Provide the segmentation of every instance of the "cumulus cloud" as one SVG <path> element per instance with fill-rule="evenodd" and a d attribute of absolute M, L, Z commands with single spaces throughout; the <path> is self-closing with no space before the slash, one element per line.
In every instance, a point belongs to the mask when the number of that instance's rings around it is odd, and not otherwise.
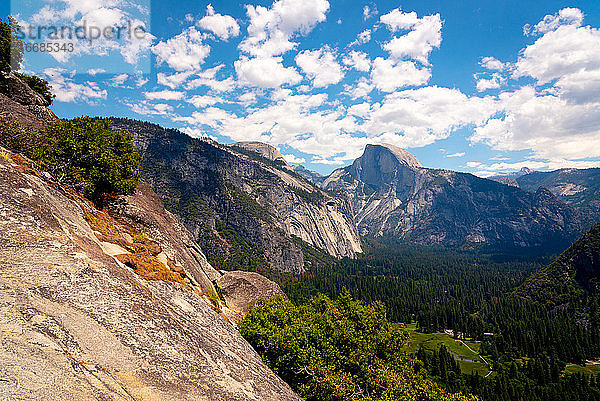
<path fill-rule="evenodd" d="M 356 51 L 352 51 L 344 57 L 342 61 L 345 65 L 352 67 L 359 71 L 368 72 L 371 66 L 371 62 L 367 54 L 363 52 Z"/>
<path fill-rule="evenodd" d="M 482 92 L 491 89 L 498 89 L 506 82 L 506 78 L 501 75 L 497 73 L 493 73 L 491 78 L 480 78 L 476 73 L 475 77 L 477 80 L 476 87 L 479 92 Z"/>
<path fill-rule="evenodd" d="M 563 9 L 553 16 L 546 16 L 534 29 L 542 35 L 521 51 L 512 74 L 513 78 L 532 77 L 536 85 L 528 85 L 514 91 L 499 94 L 499 104 L 502 112 L 476 129 L 470 140 L 488 144 L 496 149 L 508 151 L 530 149 L 536 157 L 569 165 L 575 165 L 583 159 L 600 158 L 600 53 L 600 34 L 599 29 L 581 25 L 582 13 L 574 9 Z"/>
<path fill-rule="evenodd" d="M 168 66 L 177 71 L 194 70 L 199 70 L 201 66 L 210 52 L 210 46 L 204 43 L 205 36 L 194 27 L 189 27 L 180 34 L 165 41 L 161 41 L 152 47 L 152 51 L 156 56 L 159 65 L 165 62 Z"/>
<path fill-rule="evenodd" d="M 374 86 L 366 77 L 361 77 L 356 84 L 352 85 L 345 84 L 343 93 L 349 96 L 354 100 L 361 98 L 367 98 L 374 88 Z"/>
<path fill-rule="evenodd" d="M 311 80 L 314 87 L 325 87 L 337 83 L 342 79 L 344 75 L 339 65 L 333 52 L 325 47 L 320 49 L 311 51 L 304 51 L 298 54 L 295 58 L 296 63 Z"/>
<path fill-rule="evenodd" d="M 426 84 L 432 75 L 428 68 L 421 68 L 411 61 L 396 61 L 379 57 L 373 61 L 373 66 L 371 72 L 371 79 L 378 90 L 385 92 L 392 92 L 399 88 L 410 86 L 417 86 Z"/>
<path fill-rule="evenodd" d="M 377 7 L 374 4 L 372 7 L 368 5 L 365 5 L 363 8 L 363 20 L 366 20 L 373 17 L 377 15 L 378 13 Z"/>
<path fill-rule="evenodd" d="M 141 58 L 147 55 L 154 38 L 148 31 L 146 22 L 149 21 L 149 10 L 144 7 L 125 2 L 110 0 L 84 1 L 62 0 L 54 0 L 45 5 L 27 19 L 18 22 L 26 32 L 29 26 L 42 26 L 46 27 L 50 24 L 56 26 L 80 26 L 95 27 L 101 30 L 111 27 L 128 26 L 144 29 L 142 37 L 125 35 L 121 40 L 109 39 L 102 35 L 96 38 L 97 31 L 90 29 L 84 30 L 86 45 L 80 46 L 76 38 L 66 38 L 52 39 L 53 43 L 64 44 L 72 43 L 75 51 L 69 52 L 48 52 L 58 62 L 63 63 L 74 57 L 85 55 L 103 55 L 120 53 L 124 61 L 129 64 L 138 64 Z M 31 4 L 24 2 L 14 2 L 13 14 L 29 14 Z"/>
<path fill-rule="evenodd" d="M 500 103 L 503 115 L 489 120 L 483 125 L 476 128 L 471 141 L 487 143 L 495 149 L 510 151 L 528 149 L 532 149 L 537 157 L 549 159 L 578 159 L 594 157 L 600 157 L 600 103 L 571 104 L 559 96 L 553 95 L 539 95 L 532 86 L 527 86 L 513 92 L 505 92 L 500 95 Z"/>
<path fill-rule="evenodd" d="M 270 8 L 248 5 L 246 7 L 250 23 L 248 27 L 248 37 L 240 43 L 239 48 L 250 55 L 258 57 L 270 57 L 279 55 L 296 48 L 297 43 L 291 41 L 295 34 L 308 34 L 317 23 L 325 21 L 326 13 L 329 9 L 329 2 L 325 0 L 305 0 L 300 2 L 293 0 L 276 0 Z"/>
<path fill-rule="evenodd" d="M 283 154 L 284 159 L 289 163 L 296 164 L 301 164 L 306 162 L 306 160 L 307 159 L 298 157 L 292 154 Z"/>
<path fill-rule="evenodd" d="M 359 156 L 367 143 L 392 143 L 402 147 L 423 146 L 448 136 L 453 131 L 464 126 L 481 124 L 496 111 L 493 99 L 489 98 L 468 97 L 456 89 L 427 87 L 413 90 L 398 91 L 384 97 L 381 101 L 373 104 L 366 102 L 356 104 L 348 108 L 343 106 L 331 107 L 325 94 L 311 95 L 296 95 L 286 89 L 277 90 L 272 94 L 273 104 L 254 109 L 245 115 L 238 115 L 210 107 L 203 111 L 195 112 L 190 116 L 176 119 L 194 128 L 209 127 L 234 140 L 255 140 L 270 143 L 275 146 L 286 144 L 304 153 L 316 155 L 320 163 L 330 162 L 336 164 Z"/>
<path fill-rule="evenodd" d="M 504 63 L 500 61 L 493 57 L 487 56 L 489 57 L 482 57 L 480 61 L 480 65 L 484 68 L 488 69 L 489 70 L 504 71 L 509 65 L 508 63 Z"/>
<path fill-rule="evenodd" d="M 358 34 L 356 39 L 348 45 L 350 47 L 367 43 L 371 40 L 371 29 L 367 29 Z"/>
<path fill-rule="evenodd" d="M 197 108 L 202 108 L 213 105 L 219 103 L 224 103 L 226 102 L 223 98 L 215 96 L 203 95 L 195 95 L 190 98 L 185 100 L 189 103 L 193 105 Z"/>
<path fill-rule="evenodd" d="M 110 85 L 113 86 L 119 87 L 124 85 L 124 83 L 129 77 L 129 75 L 127 74 L 120 74 L 113 76 L 110 80 Z"/>
<path fill-rule="evenodd" d="M 240 83 L 244 85 L 253 86 L 257 86 L 263 88 L 275 88 L 285 84 L 297 84 L 303 79 L 294 67 L 284 67 L 282 63 L 282 57 L 248 58 L 243 56 L 238 60 L 233 63 Z"/>
<path fill-rule="evenodd" d="M 154 104 L 147 101 L 140 101 L 142 102 L 131 103 L 127 103 L 127 106 L 134 112 L 138 114 L 146 116 L 153 115 L 157 115 L 173 117 L 172 113 L 174 108 L 170 105 L 163 103 Z"/>
<path fill-rule="evenodd" d="M 523 30 L 525 35 L 530 35 L 543 34 L 555 30 L 561 26 L 568 25 L 574 26 L 576 27 L 581 26 L 584 18 L 584 14 L 580 9 L 574 8 L 563 8 L 558 13 L 551 15 L 546 15 L 539 23 L 532 27 L 529 25 L 525 25 Z"/>
<path fill-rule="evenodd" d="M 465 152 L 459 152 L 455 153 L 446 155 L 447 158 L 452 158 L 463 157 L 465 156 Z"/>
<path fill-rule="evenodd" d="M 180 86 L 192 75 L 193 71 L 185 71 L 168 75 L 164 73 L 160 72 L 157 75 L 157 83 L 168 87 L 174 89 Z"/>
<path fill-rule="evenodd" d="M 207 87 L 211 90 L 217 92 L 230 92 L 237 86 L 237 82 L 230 76 L 223 79 L 217 78 L 217 73 L 225 67 L 222 63 L 216 66 L 199 72 L 195 72 L 195 78 L 190 80 L 185 86 L 185 89 L 190 90 L 196 89 L 202 87 Z"/>
<path fill-rule="evenodd" d="M 167 90 L 151 92 L 144 92 L 145 97 L 150 100 L 180 100 L 184 98 L 185 94 L 184 92 Z"/>
<path fill-rule="evenodd" d="M 206 16 L 199 20 L 197 24 L 202 29 L 212 32 L 222 40 L 226 40 L 231 37 L 235 37 L 239 35 L 240 27 L 234 18 L 228 15 L 223 15 L 215 12 L 213 7 L 210 3 L 207 7 Z"/>
<path fill-rule="evenodd" d="M 43 74 L 50 84 L 57 101 L 72 103 L 83 102 L 93 104 L 101 100 L 106 99 L 107 95 L 107 91 L 99 87 L 97 83 L 89 81 L 82 83 L 78 83 L 73 80 L 73 76 L 75 75 L 75 71 L 69 72 L 61 68 L 49 68 L 44 70 Z"/>
<path fill-rule="evenodd" d="M 596 28 L 569 25 L 560 27 L 543 35 L 532 44 L 524 49 L 515 66 L 513 77 L 517 78 L 527 76 L 534 78 L 539 86 L 556 81 L 554 86 L 564 98 L 576 103 L 584 102 L 592 99 L 600 101 L 600 92 L 595 91 L 599 86 L 598 74 L 600 70 L 600 40 L 600 31 Z"/>
<path fill-rule="evenodd" d="M 439 14 L 430 15 L 418 18 L 416 12 L 404 13 L 398 9 L 394 9 L 389 13 L 381 16 L 380 21 L 387 26 L 390 31 L 394 32 L 402 30 L 411 30 L 406 34 L 396 37 L 384 44 L 383 48 L 395 59 L 410 59 L 415 60 L 427 65 L 429 56 L 432 50 L 440 46 L 442 38 L 441 34 L 442 22 Z"/>
<path fill-rule="evenodd" d="M 88 74 L 94 76 L 98 74 L 106 73 L 106 70 L 102 68 L 92 68 L 87 71 Z"/>

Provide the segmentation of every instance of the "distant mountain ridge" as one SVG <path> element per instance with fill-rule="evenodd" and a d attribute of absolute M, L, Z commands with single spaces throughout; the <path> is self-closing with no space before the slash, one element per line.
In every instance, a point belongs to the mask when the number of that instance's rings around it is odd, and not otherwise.
<path fill-rule="evenodd" d="M 586 294 L 600 294 L 600 221 L 552 262 L 531 276 L 515 291 L 516 295 L 533 300 L 552 307 L 559 306 L 584 298 Z"/>
<path fill-rule="evenodd" d="M 591 224 L 588 218 L 575 208 L 564 203 L 548 190 L 540 187 L 533 193 L 469 174 L 443 170 L 423 168 L 415 157 L 407 151 L 388 145 L 367 145 L 363 154 L 349 166 L 334 171 L 322 184 L 325 189 L 342 191 L 349 197 L 361 235 L 380 236 L 390 235 L 404 240 L 421 244 L 441 244 L 451 246 L 474 244 L 520 247 L 542 247 L 552 243 L 559 247 L 574 238 Z"/>
<path fill-rule="evenodd" d="M 141 156 L 141 174 L 162 198 L 167 208 L 178 215 L 205 251 L 210 261 L 218 266 L 251 269 L 264 266 L 291 272 L 303 272 L 306 259 L 307 245 L 319 248 L 336 257 L 352 257 L 362 250 L 349 203 L 345 199 L 332 196 L 295 173 L 278 151 L 269 145 L 253 142 L 244 142 L 231 145 L 221 145 L 211 140 L 194 139 L 176 130 L 166 129 L 154 124 L 124 119 L 114 119 L 116 126 L 125 127 L 133 133 L 136 150 Z"/>

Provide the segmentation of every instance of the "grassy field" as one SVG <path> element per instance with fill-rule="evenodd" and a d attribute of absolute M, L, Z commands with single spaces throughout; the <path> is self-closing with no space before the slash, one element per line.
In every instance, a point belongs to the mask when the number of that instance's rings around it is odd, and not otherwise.
<path fill-rule="evenodd" d="M 411 336 L 406 348 L 411 352 L 416 352 L 420 346 L 428 350 L 437 350 L 443 344 L 459 361 L 462 373 L 471 374 L 474 370 L 483 376 L 488 374 L 490 370 L 477 353 L 474 353 L 459 341 L 454 339 L 448 335 L 440 332 L 429 334 L 417 332 L 415 323 L 406 326 L 411 334 Z M 463 340 L 472 349 L 477 352 L 480 350 L 480 342 L 472 340 Z"/>

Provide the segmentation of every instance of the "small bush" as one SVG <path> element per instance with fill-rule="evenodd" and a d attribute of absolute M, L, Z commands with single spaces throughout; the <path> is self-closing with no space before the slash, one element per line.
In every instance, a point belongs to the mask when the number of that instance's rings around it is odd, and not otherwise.
<path fill-rule="evenodd" d="M 57 120 L 50 122 L 47 128 L 42 131 L 31 152 L 31 157 L 38 162 L 60 182 L 67 182 L 82 190 L 86 196 L 92 199 L 98 199 L 102 194 L 111 193 L 131 193 L 135 188 L 139 179 L 137 171 L 139 163 L 139 156 L 134 150 L 131 133 L 120 129 L 111 130 L 109 121 L 100 120 L 89 117 L 80 117 L 72 120 Z"/>

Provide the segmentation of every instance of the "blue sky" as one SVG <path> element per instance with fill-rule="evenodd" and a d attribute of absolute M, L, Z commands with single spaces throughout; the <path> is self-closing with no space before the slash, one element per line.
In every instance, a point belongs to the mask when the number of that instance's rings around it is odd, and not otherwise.
<path fill-rule="evenodd" d="M 485 176 L 526 167 L 543 170 L 565 167 L 592 167 L 600 165 L 600 1 L 365 1 L 289 0 L 242 2 L 79 0 L 17 0 L 3 3 L 3 14 L 15 14 L 23 26 L 81 26 L 84 20 L 88 27 L 143 26 L 145 34 L 138 39 L 102 40 L 64 40 L 59 43 L 73 42 L 74 52 L 26 53 L 23 69 L 47 77 L 58 96 L 52 108 L 60 117 L 73 117 L 81 114 L 130 117 L 181 129 L 193 136 L 207 135 L 226 143 L 244 140 L 260 140 L 278 147 L 288 160 L 325 174 L 348 163 L 360 155 L 366 143 L 391 143 L 408 149 L 427 167 L 465 171 Z M 36 37 L 29 42 L 50 40 Z"/>

